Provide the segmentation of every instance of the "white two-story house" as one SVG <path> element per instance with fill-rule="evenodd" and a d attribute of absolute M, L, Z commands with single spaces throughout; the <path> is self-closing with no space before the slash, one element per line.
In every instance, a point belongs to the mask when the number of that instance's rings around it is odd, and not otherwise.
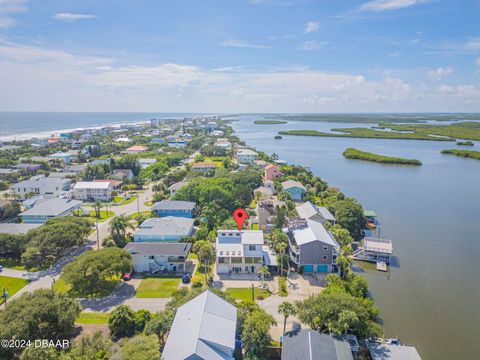
<path fill-rule="evenodd" d="M 218 274 L 239 273 L 256 273 L 261 270 L 263 263 L 263 254 L 262 247 L 264 243 L 263 231 L 259 230 L 218 230 L 216 242 L 216 268 Z"/>

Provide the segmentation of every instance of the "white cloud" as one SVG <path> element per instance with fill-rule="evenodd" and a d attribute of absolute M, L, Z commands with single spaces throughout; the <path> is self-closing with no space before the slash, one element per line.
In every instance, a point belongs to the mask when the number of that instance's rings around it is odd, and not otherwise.
<path fill-rule="evenodd" d="M 317 21 L 308 21 L 303 32 L 308 33 L 317 32 L 320 26 L 320 23 Z"/>
<path fill-rule="evenodd" d="M 237 67 L 209 69 L 189 64 L 162 63 L 151 66 L 132 64 L 120 64 L 113 58 L 74 54 L 58 50 L 0 41 L 0 110 L 47 111 L 126 111 L 207 112 L 309 112 L 442 111 L 480 111 L 480 90 L 474 85 L 466 84 L 431 87 L 426 85 L 418 86 L 407 83 L 399 76 L 387 75 L 374 79 L 362 74 L 342 73 L 332 73 L 303 66 L 286 68 L 252 69 Z"/>
<path fill-rule="evenodd" d="M 313 41 L 304 41 L 299 48 L 300 50 L 309 51 L 314 51 L 319 50 L 325 48 L 328 44 L 328 42 L 320 42 L 312 40 Z"/>
<path fill-rule="evenodd" d="M 243 40 L 233 39 L 228 39 L 220 43 L 220 45 L 230 47 L 250 48 L 269 48 L 269 46 L 256 44 L 252 44 L 248 42 Z"/>
<path fill-rule="evenodd" d="M 364 3 L 360 6 L 359 11 L 374 11 L 378 12 L 382 11 L 395 10 L 405 8 L 419 4 L 428 2 L 431 0 L 375 0 Z"/>
<path fill-rule="evenodd" d="M 476 62 L 476 65 L 480 67 L 480 57 L 478 59 L 477 57 L 475 64 Z"/>
<path fill-rule="evenodd" d="M 464 46 L 465 50 L 479 50 L 480 48 L 480 38 L 478 37 L 474 38 L 471 38 L 466 42 Z"/>
<path fill-rule="evenodd" d="M 28 10 L 26 4 L 28 0 L 0 0 L 0 29 L 4 29 L 9 28 L 17 24 L 16 20 L 12 16 L 19 13 L 27 12 Z"/>
<path fill-rule="evenodd" d="M 58 13 L 53 16 L 54 19 L 67 22 L 74 22 L 80 20 L 93 19 L 97 17 L 94 15 L 88 14 L 68 13 Z"/>
<path fill-rule="evenodd" d="M 427 75 L 430 79 L 437 80 L 441 80 L 450 75 L 453 73 L 453 69 L 449 67 L 448 68 L 438 67 L 439 68 L 427 71 Z"/>

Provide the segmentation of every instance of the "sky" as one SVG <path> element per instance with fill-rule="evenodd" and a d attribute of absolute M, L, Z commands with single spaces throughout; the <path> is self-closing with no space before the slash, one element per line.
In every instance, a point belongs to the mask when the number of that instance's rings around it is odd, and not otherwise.
<path fill-rule="evenodd" d="M 362 0 L 218 0 L 0 0 L 0 111 L 93 111 L 245 113 L 252 112 L 290 113 L 355 112 L 480 112 L 480 0 Z"/>

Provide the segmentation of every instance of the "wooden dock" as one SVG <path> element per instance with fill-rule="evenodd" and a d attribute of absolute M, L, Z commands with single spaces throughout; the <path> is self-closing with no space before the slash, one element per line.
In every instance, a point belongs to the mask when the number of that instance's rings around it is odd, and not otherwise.
<path fill-rule="evenodd" d="M 382 261 L 378 261 L 377 263 L 376 261 L 376 269 L 379 271 L 387 272 L 387 265 L 386 263 Z"/>

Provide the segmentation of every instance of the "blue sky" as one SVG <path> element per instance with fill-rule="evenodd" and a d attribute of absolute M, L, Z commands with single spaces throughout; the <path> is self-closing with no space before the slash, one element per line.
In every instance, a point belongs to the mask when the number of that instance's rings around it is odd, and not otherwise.
<path fill-rule="evenodd" d="M 0 0 L 0 110 L 51 111 L 274 112 L 351 112 L 480 111 L 480 1 L 442 0 L 376 0 L 372 1 L 286 0 L 161 1 L 156 0 Z"/>

